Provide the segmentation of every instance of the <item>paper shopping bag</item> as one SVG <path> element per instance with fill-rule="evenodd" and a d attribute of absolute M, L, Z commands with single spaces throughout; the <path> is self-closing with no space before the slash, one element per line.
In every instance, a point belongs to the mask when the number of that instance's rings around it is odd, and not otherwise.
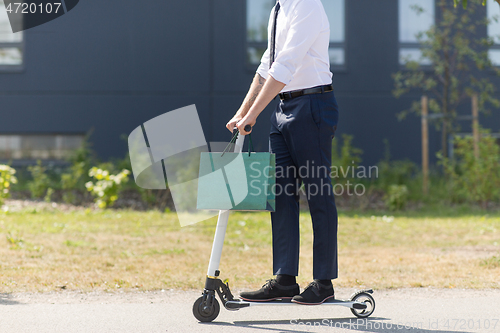
<path fill-rule="evenodd" d="M 259 152 L 257 153 L 201 153 L 198 186 L 197 209 L 221 210 L 275 211 L 275 197 L 274 193 L 275 181 L 275 154 Z"/>

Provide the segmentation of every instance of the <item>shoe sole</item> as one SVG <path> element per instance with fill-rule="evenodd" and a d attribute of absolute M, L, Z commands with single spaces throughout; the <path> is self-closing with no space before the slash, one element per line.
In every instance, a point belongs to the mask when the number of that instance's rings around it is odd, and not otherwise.
<path fill-rule="evenodd" d="M 334 295 L 333 295 L 331 296 L 330 296 L 324 299 L 323 301 L 315 303 L 308 303 L 299 301 L 292 299 L 291 302 L 303 305 L 319 305 L 323 303 L 329 299 L 334 298 Z"/>
<path fill-rule="evenodd" d="M 278 297 L 267 299 L 251 299 L 245 298 L 240 296 L 239 298 L 245 301 L 254 302 L 265 302 L 277 300 L 281 299 L 284 300 L 289 300 L 293 298 L 291 297 Z"/>

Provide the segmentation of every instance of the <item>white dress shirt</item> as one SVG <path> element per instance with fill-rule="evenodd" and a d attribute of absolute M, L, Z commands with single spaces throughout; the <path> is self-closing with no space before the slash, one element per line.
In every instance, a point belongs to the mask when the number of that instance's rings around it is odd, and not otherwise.
<path fill-rule="evenodd" d="M 269 70 L 270 52 L 270 37 L 268 39 L 268 47 L 261 60 L 257 73 L 265 79 L 270 75 L 276 80 L 285 84 L 282 92 L 298 90 L 332 83 L 332 74 L 330 70 L 329 54 L 330 28 L 327 16 L 320 0 L 278 0 L 281 5 L 277 21 L 275 61 Z M 271 36 L 274 14 L 274 8 L 272 9 L 268 27 L 268 35 Z"/>

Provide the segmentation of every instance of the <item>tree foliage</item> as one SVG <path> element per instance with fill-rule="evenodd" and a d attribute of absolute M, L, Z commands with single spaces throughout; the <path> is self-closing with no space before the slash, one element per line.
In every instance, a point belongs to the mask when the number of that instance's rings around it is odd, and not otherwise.
<path fill-rule="evenodd" d="M 437 4 L 439 16 L 436 24 L 427 31 L 420 33 L 417 37 L 421 45 L 422 57 L 430 60 L 432 64 L 429 68 L 423 68 L 418 61 L 407 61 L 406 69 L 393 74 L 395 85 L 393 93 L 395 97 L 399 97 L 411 91 L 418 90 L 429 96 L 429 111 L 437 115 L 436 126 L 442 130 L 441 142 L 443 155 L 447 157 L 447 138 L 457 127 L 457 109 L 463 102 L 470 103 L 470 97 L 474 94 L 479 94 L 479 109 L 484 112 L 486 105 L 500 106 L 500 101 L 494 97 L 496 88 L 485 73 L 486 68 L 500 77 L 500 70 L 493 66 L 488 56 L 488 48 L 493 45 L 493 38 L 479 36 L 477 31 L 489 23 L 487 19 L 478 19 L 474 12 L 482 4 L 482 0 L 470 0 L 467 9 L 454 8 L 447 0 L 438 0 Z M 404 111 L 400 114 L 401 119 L 409 112 L 420 113 L 420 101 L 414 101 L 410 110 Z M 415 7 L 416 13 L 421 13 L 424 9 Z"/>
<path fill-rule="evenodd" d="M 438 154 L 440 161 L 444 168 L 444 172 L 449 180 L 448 185 L 448 189 L 452 200 L 458 202 L 467 202 L 480 203 L 484 208 L 488 208 L 488 203 L 493 202 L 498 202 L 500 199 L 500 147 L 495 138 L 484 132 L 479 142 L 479 158 L 476 158 L 473 147 L 474 145 L 473 138 L 469 136 L 455 138 L 456 146 L 453 159 L 444 158 Z"/>
<path fill-rule="evenodd" d="M 468 0 L 461 0 L 462 4 L 464 9 L 466 9 L 468 4 Z M 459 5 L 460 0 L 453 0 L 454 2 L 454 6 L 457 7 L 458 3 Z M 482 3 L 484 7 L 486 4 L 486 0 L 483 0 Z M 500 4 L 500 0 L 495 0 L 496 2 Z"/>

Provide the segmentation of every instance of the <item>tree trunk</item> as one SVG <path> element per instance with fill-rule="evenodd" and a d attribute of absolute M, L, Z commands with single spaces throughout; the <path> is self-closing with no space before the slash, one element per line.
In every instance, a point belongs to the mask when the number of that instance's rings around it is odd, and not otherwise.
<path fill-rule="evenodd" d="M 443 115 L 442 126 L 442 136 L 441 141 L 442 151 L 443 157 L 448 158 L 448 150 L 447 139 L 449 127 L 449 123 L 450 119 L 448 118 L 449 110 L 448 111 L 449 105 L 449 91 L 451 83 L 449 63 L 450 63 L 450 58 L 449 51 L 445 51 L 445 66 L 444 81 L 443 90 L 442 111 Z"/>
<path fill-rule="evenodd" d="M 447 127 L 448 127 L 446 118 L 443 120 L 442 129 L 442 135 L 441 139 L 442 153 L 443 157 L 447 158 L 448 156 L 448 151 L 447 138 L 448 134 Z"/>
<path fill-rule="evenodd" d="M 441 141 L 442 151 L 443 157 L 447 158 L 448 156 L 448 151 L 447 138 L 449 129 L 448 106 L 448 99 L 449 81 L 449 77 L 448 73 L 445 77 L 445 81 L 443 94 L 442 109 L 443 116 L 442 121 L 442 134 Z"/>

